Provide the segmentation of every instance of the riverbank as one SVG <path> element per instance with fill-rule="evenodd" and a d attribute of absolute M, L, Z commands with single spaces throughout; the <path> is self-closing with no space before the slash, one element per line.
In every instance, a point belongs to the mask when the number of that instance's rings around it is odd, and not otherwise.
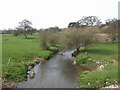
<path fill-rule="evenodd" d="M 33 70 L 36 74 L 34 78 L 33 79 L 29 79 L 26 81 L 21 82 L 17 87 L 20 88 L 76 88 L 77 86 L 77 81 L 75 71 L 74 65 L 72 65 L 72 61 L 71 52 L 64 52 L 62 56 L 60 53 L 58 53 L 53 57 L 49 60 L 43 63 L 41 63 L 34 68 L 33 68 L 32 72 Z"/>
<path fill-rule="evenodd" d="M 10 87 L 10 88 L 15 87 L 17 86 L 15 85 L 19 82 L 27 79 L 27 75 L 28 67 L 33 66 L 29 69 L 31 69 L 37 64 L 34 59 L 37 57 L 38 58 L 44 58 L 45 60 L 49 60 L 58 50 L 58 48 L 53 46 L 50 46 L 49 50 L 42 50 L 39 46 L 38 38 L 38 34 L 36 34 L 30 37 L 30 39 L 25 39 L 24 36 L 18 36 L 16 37 L 10 34 L 11 35 L 3 35 L 2 38 L 3 45 L 2 50 L 2 57 L 3 55 L 2 62 L 2 80 L 3 78 L 2 82 L 3 88 Z"/>
<path fill-rule="evenodd" d="M 76 60 L 76 65 L 81 65 L 89 68 L 89 70 L 85 70 L 87 71 L 81 73 L 78 77 L 78 81 L 80 89 L 81 88 L 100 88 L 109 86 L 118 84 L 118 44 L 116 43 L 112 44 L 114 43 L 100 43 L 98 44 L 94 44 L 88 47 L 88 49 L 87 49 L 83 52 L 81 52 L 77 55 Z"/>
<path fill-rule="evenodd" d="M 50 56 L 44 57 L 44 58 L 40 58 L 39 56 L 38 58 L 34 58 L 33 61 L 30 62 L 28 62 L 28 64 L 24 64 L 24 65 L 26 68 L 25 68 L 25 71 L 26 71 L 24 77 L 22 78 L 22 74 L 21 74 L 21 77 L 22 79 L 19 80 L 14 80 L 14 81 L 7 79 L 7 77 L 2 80 L 2 88 L 16 88 L 19 82 L 24 81 L 25 80 L 26 81 L 27 80 L 27 76 L 29 71 L 31 71 L 34 68 L 34 66 L 36 66 L 37 64 L 45 62 L 46 60 L 48 60 L 53 57 L 58 52 L 58 48 L 55 48 L 55 49 L 49 49 L 50 51 L 52 51 L 52 54 L 49 55 Z M 31 79 L 35 77 L 31 73 L 29 74 L 31 77 Z M 36 75 L 34 74 L 34 75 Z M 26 62 L 27 63 L 27 62 Z M 17 74 L 17 73 L 16 73 Z M 19 78 L 18 79 L 19 79 Z"/>

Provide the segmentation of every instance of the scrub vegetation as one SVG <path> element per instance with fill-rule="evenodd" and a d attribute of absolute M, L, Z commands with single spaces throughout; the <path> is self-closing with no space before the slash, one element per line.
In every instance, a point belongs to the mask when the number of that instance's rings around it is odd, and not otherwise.
<path fill-rule="evenodd" d="M 8 35 L 9 34 L 5 35 L 2 35 L 2 46 L 3 44 L 2 51 L 2 77 L 10 80 L 15 80 L 19 81 L 24 80 L 24 76 L 25 78 L 27 74 L 27 65 L 30 63 L 36 64 L 35 63 L 33 59 L 36 57 L 46 58 L 52 55 L 54 51 L 58 49 L 57 47 L 50 47 L 50 50 L 44 50 L 40 48 L 39 41 L 39 37 L 38 39 L 39 34 L 34 34 L 33 36 L 29 36 L 29 38 L 23 38 L 25 37 L 21 35 L 16 37 L 17 36 L 10 35 L 12 34 Z"/>

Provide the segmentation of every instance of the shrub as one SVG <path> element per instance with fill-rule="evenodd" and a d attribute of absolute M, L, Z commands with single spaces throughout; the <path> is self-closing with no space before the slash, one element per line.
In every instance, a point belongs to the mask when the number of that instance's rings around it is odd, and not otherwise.
<path fill-rule="evenodd" d="M 98 71 L 83 73 L 81 74 L 79 78 L 79 86 L 82 88 L 100 88 L 106 86 L 108 86 L 114 84 L 118 82 L 118 73 L 117 69 L 113 69 L 115 70 L 110 70 Z"/>

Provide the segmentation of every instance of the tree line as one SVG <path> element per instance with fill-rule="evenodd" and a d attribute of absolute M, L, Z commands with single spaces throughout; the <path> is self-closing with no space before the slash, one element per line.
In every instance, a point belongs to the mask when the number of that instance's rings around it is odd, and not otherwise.
<path fill-rule="evenodd" d="M 56 45 L 60 45 L 60 50 L 66 50 L 75 49 L 79 51 L 79 48 L 82 47 L 87 48 L 88 45 L 92 43 L 98 42 L 97 37 L 96 39 L 96 35 L 101 33 L 104 34 L 102 33 L 109 35 L 108 39 L 109 38 L 111 38 L 111 42 L 113 42 L 113 43 L 117 41 L 119 36 L 118 33 L 118 27 L 120 27 L 120 21 L 116 19 L 107 19 L 105 24 L 102 24 L 100 20 L 96 17 L 88 16 L 90 17 L 84 17 L 80 20 L 77 22 L 71 22 L 68 24 L 68 28 L 66 28 L 61 31 L 56 32 L 52 32 L 48 30 L 46 30 L 40 31 L 40 42 L 41 40 L 40 44 L 43 49 L 47 50 L 49 47 L 49 45 L 56 46 Z M 106 40 L 107 42 L 107 39 Z"/>
<path fill-rule="evenodd" d="M 16 36 L 20 35 L 24 35 L 26 39 L 27 37 L 28 39 L 28 35 L 31 35 L 36 32 L 39 32 L 44 34 L 44 38 L 47 38 L 45 37 L 46 35 L 49 36 L 49 33 L 51 37 L 52 35 L 52 39 L 54 37 L 54 39 L 54 40 L 49 41 L 53 43 L 54 43 L 57 35 L 54 36 L 53 34 L 53 33 L 55 34 L 59 33 L 60 34 L 63 32 L 67 34 L 69 33 L 69 35 L 66 35 L 66 38 L 74 37 L 75 38 L 76 35 L 80 33 L 82 33 L 82 34 L 78 36 L 80 36 L 84 35 L 85 32 L 87 35 L 88 31 L 91 31 L 88 33 L 92 33 L 92 31 L 91 30 L 88 30 L 88 28 L 93 27 L 98 27 L 96 28 L 100 29 L 101 32 L 106 33 L 110 35 L 111 38 L 112 36 L 112 41 L 115 41 L 116 37 L 118 37 L 118 28 L 120 25 L 120 20 L 114 19 L 116 18 L 112 19 L 107 19 L 105 24 L 102 24 L 101 20 L 96 16 L 85 16 L 83 17 L 79 20 L 76 22 L 70 22 L 68 25 L 67 31 L 66 29 L 61 29 L 58 27 L 57 26 L 48 28 L 46 29 L 40 29 L 38 30 L 32 27 L 32 22 L 26 19 L 25 19 L 18 23 L 20 24 L 14 29 L 3 30 L 2 33 L 3 34 L 12 34 Z M 74 41 L 68 43 L 70 44 L 71 46 Z M 103 27 L 104 27 L 107 26 L 107 28 L 103 29 Z M 80 41 L 76 39 L 78 43 Z M 70 31 L 68 33 L 68 30 L 72 30 Z M 66 42 L 68 41 L 70 40 L 66 40 Z M 79 31 L 80 32 L 76 31 L 79 30 Z M 86 31 L 87 29 L 87 33 Z M 75 36 L 74 35 L 75 32 Z M 50 39 L 50 37 L 48 38 Z M 76 45 L 75 47 L 77 47 Z M 87 39 L 87 36 L 86 37 Z M 71 39 L 72 41 L 72 38 Z M 44 47 L 44 44 L 43 45 Z"/>

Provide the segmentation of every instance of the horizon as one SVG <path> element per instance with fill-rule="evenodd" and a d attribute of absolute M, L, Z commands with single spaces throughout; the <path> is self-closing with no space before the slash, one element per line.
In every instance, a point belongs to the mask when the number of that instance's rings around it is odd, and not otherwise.
<path fill-rule="evenodd" d="M 5 0 L 1 0 L 0 3 L 0 9 L 1 13 L 0 22 L 0 30 L 12 28 L 13 29 L 19 25 L 18 23 L 25 19 L 26 19 L 32 22 L 32 26 L 37 29 L 41 29 L 41 28 L 45 29 L 46 28 L 58 26 L 60 28 L 66 28 L 70 22 L 76 22 L 82 18 L 84 16 L 96 16 L 104 23 L 105 20 L 108 19 L 118 18 L 118 4 L 119 0 L 94 0 L 90 1 L 86 0 L 57 0 L 59 1 L 53 0 L 50 1 L 46 0 L 13 0 L 9 1 Z"/>

